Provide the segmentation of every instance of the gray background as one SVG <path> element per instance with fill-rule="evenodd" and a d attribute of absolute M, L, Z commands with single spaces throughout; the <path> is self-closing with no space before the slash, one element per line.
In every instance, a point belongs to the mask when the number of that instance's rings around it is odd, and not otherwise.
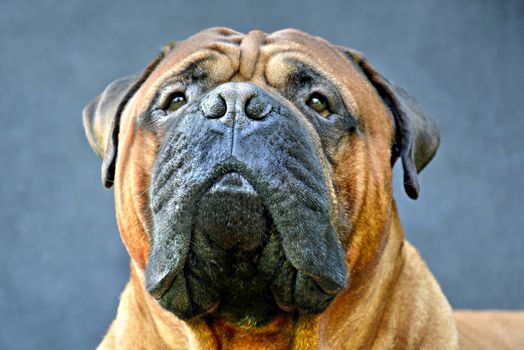
<path fill-rule="evenodd" d="M 516 1 L 302 1 L 298 2 L 252 1 L 158 1 L 154 4 L 143 1 L 1 1 L 0 6 L 0 349 L 94 349 L 113 317 L 120 293 L 128 277 L 128 259 L 120 242 L 114 216 L 112 193 L 99 185 L 100 162 L 90 150 L 81 127 L 81 108 L 113 79 L 141 70 L 166 41 L 184 38 L 208 26 L 225 25 L 244 32 L 256 28 L 266 31 L 295 27 L 363 51 L 383 74 L 412 92 L 429 113 L 439 118 L 443 144 L 435 160 L 421 176 L 421 199 L 411 202 L 400 189 L 400 180 L 396 179 L 396 196 L 408 239 L 419 248 L 454 307 L 524 309 L 524 218 L 523 205 L 524 137 L 523 99 L 524 95 L 524 5 Z"/>

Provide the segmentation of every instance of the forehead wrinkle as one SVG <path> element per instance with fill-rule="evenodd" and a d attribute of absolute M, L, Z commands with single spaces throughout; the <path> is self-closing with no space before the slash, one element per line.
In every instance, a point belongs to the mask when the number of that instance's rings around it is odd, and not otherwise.
<path fill-rule="evenodd" d="M 264 45 L 265 41 L 266 34 L 257 30 L 255 30 L 250 32 L 242 39 L 240 43 L 239 70 L 239 75 L 244 78 L 247 79 L 251 78 L 255 72 L 255 68 L 259 62 L 260 56 L 260 48 Z"/>

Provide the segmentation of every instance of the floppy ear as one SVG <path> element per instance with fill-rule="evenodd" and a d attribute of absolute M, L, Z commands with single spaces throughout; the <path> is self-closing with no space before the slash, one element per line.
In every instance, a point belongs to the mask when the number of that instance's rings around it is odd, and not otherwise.
<path fill-rule="evenodd" d="M 426 115 L 421 109 L 414 97 L 402 88 L 389 81 L 377 72 L 361 53 L 347 48 L 342 48 L 345 54 L 356 64 L 371 83 L 392 113 L 394 119 L 395 133 L 392 149 L 391 166 L 400 156 L 404 171 L 404 187 L 408 196 L 413 199 L 417 199 L 419 195 L 419 185 L 417 175 L 429 163 L 436 153 L 440 140 L 440 133 L 435 120 Z"/>
<path fill-rule="evenodd" d="M 158 64 L 173 47 L 173 42 L 164 46 L 161 51 L 153 60 L 142 73 L 118 79 L 105 88 L 103 92 L 88 104 L 83 110 L 83 125 L 88 140 L 95 153 L 103 159 L 102 163 L 101 176 L 104 187 L 108 188 L 112 187 L 114 180 L 114 176 L 118 145 L 118 137 L 121 115 L 127 103 L 133 96 L 147 78 Z"/>

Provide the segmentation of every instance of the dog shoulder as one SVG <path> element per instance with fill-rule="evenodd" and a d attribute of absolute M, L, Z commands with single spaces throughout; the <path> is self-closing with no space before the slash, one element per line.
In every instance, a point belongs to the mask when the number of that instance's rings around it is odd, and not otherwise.
<path fill-rule="evenodd" d="M 463 349 L 474 349 L 478 350 L 487 349 L 497 349 L 501 350 L 510 349 L 524 349 L 524 312 L 520 311 L 516 312 L 506 311 L 484 311 L 456 310 L 455 314 L 461 347 Z"/>

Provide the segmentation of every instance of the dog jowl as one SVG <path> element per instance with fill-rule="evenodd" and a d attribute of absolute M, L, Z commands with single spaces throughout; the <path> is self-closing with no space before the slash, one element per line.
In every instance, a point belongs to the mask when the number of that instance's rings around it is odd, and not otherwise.
<path fill-rule="evenodd" d="M 185 321 L 205 315 L 237 324 L 263 325 L 282 314 L 322 314 L 338 296 L 349 289 L 354 271 L 358 273 L 373 265 L 386 241 L 391 212 L 391 165 L 400 157 L 404 166 L 406 191 L 413 199 L 418 196 L 417 174 L 433 156 L 439 143 L 436 126 L 420 112 L 409 95 L 383 78 L 356 52 L 333 45 L 292 29 L 268 35 L 257 31 L 245 35 L 226 29 L 211 29 L 180 42 L 168 44 L 142 73 L 117 80 L 84 109 L 84 126 L 93 149 L 103 158 L 102 179 L 107 188 L 114 184 L 117 215 L 121 235 L 135 266 L 143 275 L 143 286 L 161 307 Z M 372 213 L 376 220 L 363 220 Z"/>

